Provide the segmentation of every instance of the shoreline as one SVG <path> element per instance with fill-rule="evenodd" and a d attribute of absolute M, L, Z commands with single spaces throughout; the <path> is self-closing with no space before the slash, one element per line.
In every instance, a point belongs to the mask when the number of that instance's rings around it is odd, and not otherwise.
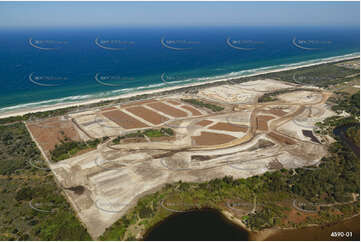
<path fill-rule="evenodd" d="M 360 214 L 356 214 L 352 216 L 343 219 L 339 221 L 325 224 L 314 224 L 299 228 L 287 227 L 283 228 L 279 227 L 274 227 L 265 229 L 258 231 L 254 231 L 247 227 L 240 219 L 236 217 L 230 212 L 226 210 L 219 208 L 210 208 L 206 207 L 199 209 L 186 211 L 185 213 L 189 212 L 198 211 L 205 211 L 208 209 L 214 210 L 216 212 L 221 214 L 228 222 L 233 224 L 237 226 L 248 233 L 248 241 L 265 241 L 271 237 L 276 236 L 284 232 L 294 231 L 298 231 L 304 229 L 314 229 L 321 228 L 325 226 L 334 226 L 341 225 L 348 222 L 352 221 L 355 217 L 360 216 Z M 160 225 L 164 222 L 170 217 L 177 214 L 171 214 L 154 225 L 149 229 L 143 232 L 139 238 L 144 239 L 150 231 L 152 231 L 156 227 Z"/>
<path fill-rule="evenodd" d="M 149 95 L 160 93 L 168 91 L 173 91 L 179 89 L 193 87 L 220 82 L 222 82 L 250 77 L 267 74 L 280 72 L 285 71 L 298 69 L 308 67 L 344 61 L 360 58 L 360 54 L 355 55 L 350 57 L 349 55 L 330 57 L 324 59 L 333 59 L 331 60 L 324 60 L 314 63 L 304 64 L 275 69 L 276 70 L 268 70 L 259 72 L 247 75 L 217 79 L 215 80 L 179 85 L 171 87 L 166 87 L 159 89 L 155 89 L 130 93 L 126 94 L 122 94 L 112 97 L 104 98 L 100 98 L 84 101 L 64 103 L 60 103 L 51 105 L 31 108 L 19 108 L 12 111 L 6 111 L 0 114 L 0 119 L 7 118 L 15 116 L 21 116 L 30 113 L 49 111 L 65 108 L 87 105 L 99 103 L 107 101 L 114 101 L 123 98 L 128 98 L 146 94 Z M 6 107 L 2 109 L 7 109 L 12 107 Z M 296 63 L 289 63 L 292 64 L 298 64 Z"/>
<path fill-rule="evenodd" d="M 295 231 L 303 229 L 314 228 L 322 227 L 327 226 L 335 226 L 340 225 L 346 222 L 348 222 L 355 218 L 355 217 L 360 216 L 360 214 L 356 214 L 338 221 L 320 225 L 321 224 L 311 224 L 305 227 L 298 228 L 288 227 L 284 228 L 278 227 L 274 227 L 265 229 L 258 231 L 254 231 L 247 227 L 240 219 L 236 217 L 231 213 L 225 210 L 216 209 L 220 212 L 231 222 L 242 228 L 242 229 L 247 231 L 249 236 L 249 241 L 264 241 L 271 237 L 272 236 L 279 234 L 286 231 Z"/>
<path fill-rule="evenodd" d="M 251 241 L 263 241 L 271 236 L 276 234 L 281 231 L 282 231 L 282 229 L 276 228 L 265 229 L 260 231 L 253 231 L 244 224 L 240 219 L 236 217 L 231 213 L 225 210 L 219 210 L 226 218 L 227 219 L 231 222 L 242 228 L 243 230 L 247 231 L 248 235 L 248 240 Z"/>

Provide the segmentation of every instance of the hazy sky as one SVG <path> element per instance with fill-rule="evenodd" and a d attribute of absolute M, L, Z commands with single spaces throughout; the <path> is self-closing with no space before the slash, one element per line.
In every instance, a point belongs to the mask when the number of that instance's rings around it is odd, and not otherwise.
<path fill-rule="evenodd" d="M 49 26 L 53 27 L 64 26 L 147 26 L 151 25 L 155 26 L 192 25 L 272 25 L 295 25 L 299 26 L 322 25 L 328 25 L 359 26 L 360 16 L 360 2 L 0 2 L 0 27 L 44 27 Z"/>

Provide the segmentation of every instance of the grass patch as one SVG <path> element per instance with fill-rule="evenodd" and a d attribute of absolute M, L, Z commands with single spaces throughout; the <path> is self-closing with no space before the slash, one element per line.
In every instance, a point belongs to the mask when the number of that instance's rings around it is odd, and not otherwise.
<path fill-rule="evenodd" d="M 114 144 L 119 144 L 121 140 L 128 138 L 143 138 L 146 136 L 150 138 L 160 137 L 169 136 L 174 136 L 174 131 L 170 128 L 162 128 L 160 129 L 147 129 L 143 131 L 138 130 L 137 132 L 127 134 L 122 136 L 119 136 L 111 141 Z"/>
<path fill-rule="evenodd" d="M 89 149 L 93 149 L 97 147 L 97 145 L 109 139 L 109 137 L 104 137 L 101 139 L 95 139 L 88 141 L 76 141 L 70 140 L 67 138 L 58 145 L 56 145 L 54 149 L 50 152 L 52 161 L 56 161 L 55 162 L 73 157 L 74 156 L 81 151 Z"/>
<path fill-rule="evenodd" d="M 190 103 L 192 105 L 198 107 L 206 108 L 209 109 L 214 112 L 218 112 L 224 110 L 224 108 L 223 107 L 208 103 L 206 103 L 196 99 L 180 99 L 184 102 Z"/>

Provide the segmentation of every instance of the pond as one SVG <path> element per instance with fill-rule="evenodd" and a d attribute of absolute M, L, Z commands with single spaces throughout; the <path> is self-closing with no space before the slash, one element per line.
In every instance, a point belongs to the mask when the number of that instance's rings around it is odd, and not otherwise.
<path fill-rule="evenodd" d="M 247 241 L 249 237 L 248 232 L 239 226 L 229 222 L 219 211 L 212 209 L 204 209 L 200 210 L 196 210 L 172 215 L 161 222 L 153 228 L 145 235 L 144 240 L 149 241 L 159 240 L 161 241 L 168 240 L 170 241 L 183 240 L 187 241 L 192 240 L 200 241 L 204 240 L 217 241 L 221 240 L 230 241 L 234 240 Z"/>

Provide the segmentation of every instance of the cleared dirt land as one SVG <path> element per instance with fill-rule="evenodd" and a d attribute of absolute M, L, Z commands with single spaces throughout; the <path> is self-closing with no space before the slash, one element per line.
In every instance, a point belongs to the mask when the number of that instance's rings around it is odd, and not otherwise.
<path fill-rule="evenodd" d="M 258 117 L 257 115 L 257 129 L 263 131 L 268 131 L 268 126 L 267 122 L 270 120 L 274 119 L 274 117 L 270 116 L 259 115 Z"/>
<path fill-rule="evenodd" d="M 166 100 L 167 102 L 172 104 L 175 105 L 180 105 L 181 103 L 177 101 L 173 100 Z"/>
<path fill-rule="evenodd" d="M 30 131 L 45 153 L 49 156 L 51 150 L 55 149 L 55 145 L 59 144 L 66 138 L 76 141 L 80 141 L 80 137 L 71 120 L 61 120 L 58 118 L 52 118 L 45 121 L 34 123 L 29 122 L 27 125 Z"/>
<path fill-rule="evenodd" d="M 214 122 L 207 120 L 203 120 L 197 123 L 197 125 L 199 125 L 203 127 L 204 127 Z"/>
<path fill-rule="evenodd" d="M 288 113 L 280 109 L 271 109 L 267 111 L 270 113 L 276 115 L 280 117 L 281 117 L 287 114 Z"/>
<path fill-rule="evenodd" d="M 268 136 L 272 139 L 280 143 L 282 143 L 288 145 L 293 145 L 297 143 L 293 140 L 287 137 L 283 136 L 280 135 L 274 132 L 271 132 L 266 135 Z"/>
<path fill-rule="evenodd" d="M 145 124 L 138 120 L 123 112 L 118 110 L 113 110 L 115 111 L 111 111 L 105 112 L 103 114 L 104 116 L 117 124 L 122 127 L 126 129 L 142 128 L 147 127 L 149 126 Z"/>
<path fill-rule="evenodd" d="M 192 114 L 192 116 L 199 116 L 203 114 L 199 112 L 199 111 L 192 107 L 187 105 L 183 105 L 183 106 L 180 107 L 184 109 L 185 109 L 191 112 Z"/>
<path fill-rule="evenodd" d="M 234 136 L 223 134 L 207 132 L 201 132 L 201 135 L 199 136 L 193 136 L 192 139 L 195 143 L 197 145 L 217 145 L 227 143 L 237 138 L 234 137 Z"/>
<path fill-rule="evenodd" d="M 141 106 L 134 106 L 136 107 L 131 107 L 126 109 L 126 110 L 139 117 L 155 125 L 158 125 L 164 122 L 169 120 L 169 119 L 151 110 Z"/>
<path fill-rule="evenodd" d="M 226 123 L 222 122 L 218 122 L 218 123 L 209 127 L 208 129 L 219 130 L 229 131 L 234 132 L 247 132 L 248 128 L 249 127 L 241 126 L 239 125 Z"/>
<path fill-rule="evenodd" d="M 189 116 L 183 111 L 168 105 L 161 102 L 157 102 L 155 103 L 147 104 L 147 106 L 149 106 L 155 109 L 173 117 L 179 118 L 181 117 L 185 117 Z"/>

